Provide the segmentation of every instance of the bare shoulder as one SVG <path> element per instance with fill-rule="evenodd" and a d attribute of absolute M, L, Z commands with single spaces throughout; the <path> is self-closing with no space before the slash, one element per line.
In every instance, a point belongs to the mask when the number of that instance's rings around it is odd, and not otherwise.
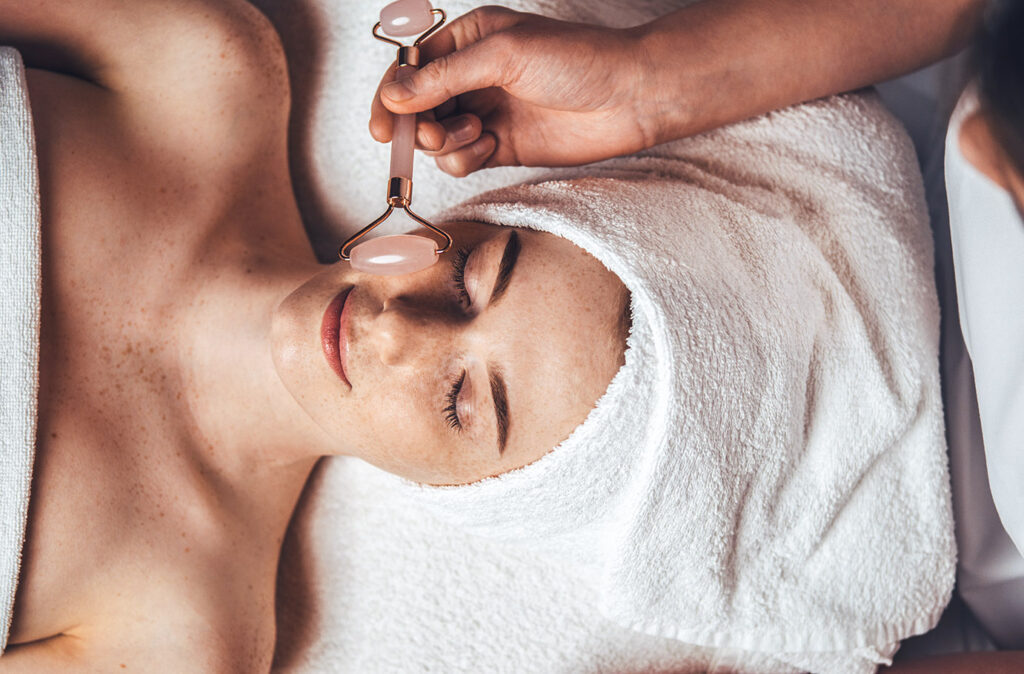
<path fill-rule="evenodd" d="M 246 0 L 131 0 L 77 0 L 73 3 L 62 0 L 0 0 L 0 43 L 20 49 L 28 66 L 75 76 L 112 91 L 144 95 L 165 90 L 169 84 L 184 92 L 196 92 L 238 84 L 280 87 L 285 81 L 283 52 L 275 31 L 262 13 Z"/>
<path fill-rule="evenodd" d="M 105 81 L 122 109 L 135 123 L 128 126 L 160 149 L 188 148 L 198 152 L 216 148 L 216 157 L 224 160 L 233 169 L 249 160 L 252 152 L 262 152 L 266 143 L 284 143 L 290 100 L 285 54 L 277 32 L 267 18 L 247 1 L 160 3 L 175 10 L 167 16 L 154 16 L 142 23 L 150 37 L 126 47 L 121 66 L 108 70 Z"/>
<path fill-rule="evenodd" d="M 285 112 L 288 105 L 287 69 L 283 47 L 275 29 L 266 17 L 247 1 L 239 0 L 214 4 L 206 2 L 162 3 L 176 9 L 168 16 L 155 16 L 144 23 L 153 38 L 125 47 L 124 63 L 107 75 L 108 86 L 129 100 L 144 105 L 159 103 L 159 107 L 185 116 L 193 114 L 209 117 L 218 107 L 244 103 L 261 109 L 265 114 L 267 106 Z M 248 121 L 233 115 L 229 121 L 234 125 Z"/>
<path fill-rule="evenodd" d="M 0 42 L 21 48 L 27 66 L 53 76 L 29 78 L 34 114 L 68 118 L 68 108 L 106 108 L 110 134 L 100 127 L 97 133 L 158 153 L 166 149 L 205 156 L 209 165 L 219 158 L 228 163 L 245 161 L 245 152 L 259 149 L 260 142 L 281 141 L 290 102 L 284 52 L 275 29 L 259 10 L 244 0 L 183 0 L 179 2 L 94 0 L 70 3 L 45 0 L 29 3 L 0 0 L 0 13 L 6 16 L 0 27 Z M 68 93 L 74 104 L 63 105 Z"/>
<path fill-rule="evenodd" d="M 66 242 L 68 250 L 95 241 L 115 222 L 122 229 L 144 224 L 154 232 L 171 225 L 157 220 L 171 218 L 175 223 L 208 221 L 259 180 L 287 185 L 287 119 L 290 102 L 284 53 L 276 31 L 259 10 L 243 0 L 216 3 L 196 0 L 171 3 L 142 1 L 112 4 L 134 9 L 124 16 L 113 9 L 100 29 L 104 38 L 88 48 L 75 41 L 87 38 L 63 35 L 72 52 L 94 54 L 60 69 L 29 67 L 27 76 L 38 149 L 41 184 L 47 221 L 63 223 L 61 230 L 76 240 Z M 64 12 L 80 3 L 60 3 L 52 12 Z M 91 22 L 102 9 L 95 8 L 85 15 Z M 35 37 L 22 36 L 30 51 Z"/>

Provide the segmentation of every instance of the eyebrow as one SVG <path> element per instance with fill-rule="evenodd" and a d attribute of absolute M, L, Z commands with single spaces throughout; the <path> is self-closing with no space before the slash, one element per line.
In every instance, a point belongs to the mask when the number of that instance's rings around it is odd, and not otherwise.
<path fill-rule="evenodd" d="M 509 414 L 507 394 L 507 389 L 503 378 L 499 370 L 493 367 L 489 367 L 489 378 L 497 425 L 499 455 L 503 455 L 506 446 L 509 424 Z"/>
<path fill-rule="evenodd" d="M 517 232 L 513 230 L 510 235 L 503 252 L 495 282 L 489 299 L 488 304 L 494 304 L 500 299 L 506 290 L 509 284 L 513 270 L 515 266 L 521 250 L 521 243 Z"/>
<path fill-rule="evenodd" d="M 489 365 L 489 379 L 497 424 L 498 446 L 499 455 L 503 455 L 506 447 L 510 418 L 508 403 L 507 388 L 499 369 Z M 495 304 L 503 296 L 510 282 L 512 273 L 518 259 L 521 249 L 521 243 L 517 232 L 513 230 L 510 235 L 502 254 L 496 279 L 488 302 L 488 306 Z"/>

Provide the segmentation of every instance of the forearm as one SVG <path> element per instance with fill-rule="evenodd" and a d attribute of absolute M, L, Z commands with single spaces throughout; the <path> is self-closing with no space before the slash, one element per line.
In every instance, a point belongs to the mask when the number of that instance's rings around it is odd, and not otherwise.
<path fill-rule="evenodd" d="M 704 0 L 637 29 L 648 78 L 644 83 L 645 101 L 641 122 L 654 142 L 664 142 L 803 101 L 854 89 L 903 74 L 957 52 L 968 44 L 984 6 L 984 0 L 863 0 L 844 2 L 833 0 Z"/>

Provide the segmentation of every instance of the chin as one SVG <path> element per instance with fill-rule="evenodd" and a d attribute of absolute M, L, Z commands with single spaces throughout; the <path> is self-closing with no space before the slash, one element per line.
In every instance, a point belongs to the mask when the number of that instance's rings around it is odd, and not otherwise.
<path fill-rule="evenodd" d="M 327 420 L 336 423 L 339 415 L 339 402 L 345 392 L 341 382 L 330 368 L 325 358 L 321 344 L 320 330 L 323 313 L 340 283 L 339 275 L 329 268 L 314 277 L 288 295 L 275 309 L 271 319 L 270 342 L 272 359 L 277 375 L 293 398 L 315 422 L 334 437 L 338 437 L 335 429 L 328 428 Z"/>
<path fill-rule="evenodd" d="M 303 371 L 309 369 L 311 351 L 308 332 L 308 299 L 304 301 L 302 293 L 304 286 L 295 291 L 279 304 L 274 311 L 271 322 L 270 340 L 273 363 L 278 376 L 291 395 L 301 403 L 302 392 L 300 387 Z"/>

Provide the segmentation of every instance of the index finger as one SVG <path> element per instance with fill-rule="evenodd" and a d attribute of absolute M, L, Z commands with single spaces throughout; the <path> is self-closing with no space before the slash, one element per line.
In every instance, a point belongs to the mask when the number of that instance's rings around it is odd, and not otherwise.
<path fill-rule="evenodd" d="M 381 103 L 381 88 L 386 84 L 394 80 L 397 63 L 393 62 L 390 67 L 386 70 L 379 83 L 372 100 L 369 130 L 372 137 L 379 142 L 389 142 L 393 132 L 393 114 Z"/>
<path fill-rule="evenodd" d="M 491 34 L 510 27 L 524 20 L 529 15 L 496 5 L 477 7 L 445 24 L 438 32 L 431 36 L 420 45 L 421 66 L 431 61 L 449 54 L 481 40 Z"/>
<path fill-rule="evenodd" d="M 448 23 L 422 43 L 420 47 L 420 68 L 432 61 L 474 44 L 489 35 L 514 25 L 526 19 L 529 15 L 499 6 L 482 6 L 474 9 Z M 370 132 L 373 138 L 380 142 L 390 142 L 393 130 L 393 113 L 382 104 L 381 88 L 394 80 L 397 64 L 393 62 L 380 81 L 371 105 Z"/>
<path fill-rule="evenodd" d="M 394 119 L 393 114 L 383 104 L 381 100 L 381 88 L 386 84 L 394 81 L 397 68 L 397 61 L 392 63 L 381 78 L 371 103 L 371 112 L 369 126 L 369 130 L 372 137 L 379 142 L 389 142 L 392 136 Z"/>
<path fill-rule="evenodd" d="M 393 62 L 382 78 L 371 103 L 371 114 L 369 124 L 369 130 L 372 137 L 377 141 L 383 143 L 390 142 L 393 134 L 394 114 L 385 107 L 381 101 L 380 92 L 381 88 L 395 79 L 397 64 Z M 432 110 L 418 115 L 416 132 L 417 148 L 435 151 L 442 149 L 445 141 L 445 131 L 443 126 L 435 121 Z"/>

